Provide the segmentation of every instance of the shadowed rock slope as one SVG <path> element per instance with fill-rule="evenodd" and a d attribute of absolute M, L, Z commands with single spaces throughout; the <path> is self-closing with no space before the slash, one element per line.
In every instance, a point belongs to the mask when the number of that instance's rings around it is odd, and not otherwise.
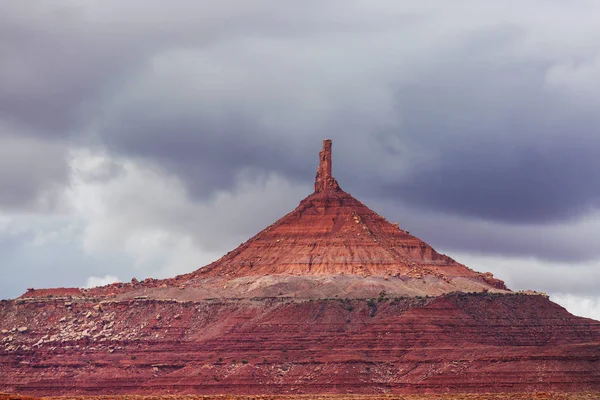
<path fill-rule="evenodd" d="M 481 274 L 437 252 L 427 244 L 383 218 L 341 189 L 331 173 L 331 142 L 325 140 L 313 192 L 296 209 L 214 263 L 193 272 L 170 279 L 114 284 L 94 289 L 32 289 L 18 299 L 0 302 L 0 390 L 27 394 L 194 393 L 268 394 L 273 393 L 370 393 L 447 392 L 600 391 L 600 321 L 575 317 L 540 293 L 513 293 L 488 273 Z"/>

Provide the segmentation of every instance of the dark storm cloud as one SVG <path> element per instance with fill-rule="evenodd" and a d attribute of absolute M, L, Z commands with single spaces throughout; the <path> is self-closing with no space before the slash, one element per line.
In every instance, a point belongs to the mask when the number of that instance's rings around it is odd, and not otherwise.
<path fill-rule="evenodd" d="M 57 186 L 60 190 L 67 178 L 68 172 L 66 158 L 66 149 L 64 145 L 55 141 L 48 142 L 31 137 L 3 134 L 0 129 L 0 209 L 50 211 L 56 207 L 54 195 Z"/>
<path fill-rule="evenodd" d="M 4 2 L 0 4 L 0 47 L 3 62 L 0 66 L 0 121 L 10 126 L 11 133 L 20 136 L 36 136 L 45 139 L 66 138 L 74 145 L 89 145 L 99 119 L 101 137 L 106 145 L 118 154 L 150 158 L 188 179 L 192 192 L 200 194 L 225 187 L 230 188 L 234 177 L 241 168 L 256 168 L 259 172 L 275 165 L 295 167 L 288 160 L 296 155 L 295 150 L 283 155 L 277 141 L 289 142 L 288 138 L 264 137 L 255 115 L 246 116 L 234 109 L 224 111 L 225 126 L 200 117 L 184 118 L 147 107 L 140 110 L 138 105 L 118 111 L 120 115 L 106 122 L 103 116 L 112 101 L 122 95 L 123 88 L 147 67 L 153 55 L 182 47 L 201 48 L 212 42 L 247 33 L 260 35 L 279 34 L 290 36 L 305 34 L 308 27 L 315 33 L 332 29 L 327 20 L 302 13 L 290 13 L 287 7 L 275 7 L 268 1 L 248 7 L 232 2 L 218 6 L 182 1 L 172 3 L 171 14 L 165 12 L 163 3 L 153 1 L 128 3 L 106 2 L 101 6 L 90 4 L 39 2 L 32 3 Z M 38 193 L 30 176 L 49 178 L 45 174 L 20 177 L 18 168 L 7 168 L 3 195 L 0 204 L 30 204 Z M 53 166 L 37 160 L 51 170 L 65 169 L 67 160 L 54 158 Z M 262 12 L 267 10 L 284 18 L 265 18 Z M 55 182 L 65 184 L 66 178 L 63 173 Z M 37 158 L 33 151 L 22 158 Z M 202 193 L 198 191 L 194 181 L 202 184 Z M 7 142 L 0 145 L 8 149 L 12 144 Z M 154 93 L 154 101 L 164 93 Z M 353 26 L 351 21 L 340 26 Z"/>
<path fill-rule="evenodd" d="M 546 77 L 551 66 L 547 63 L 516 59 L 506 59 L 506 54 L 488 54 L 491 50 L 482 50 L 477 53 L 458 52 L 451 62 L 444 62 L 433 71 L 423 76 L 420 83 L 398 90 L 398 109 L 402 117 L 401 136 L 409 136 L 422 145 L 427 146 L 437 155 L 436 162 L 420 166 L 408 182 L 384 182 L 392 193 L 420 207 L 482 218 L 519 223 L 528 222 L 548 222 L 579 216 L 600 207 L 600 185 L 595 181 L 600 167 L 600 134 L 600 117 L 589 106 L 573 107 L 565 93 L 548 86 Z M 497 43 L 490 42 L 488 47 L 497 49 Z"/>
<path fill-rule="evenodd" d="M 242 175 L 277 173 L 288 180 L 308 186 L 313 178 L 321 138 L 334 138 L 334 172 L 341 184 L 359 198 L 374 196 L 406 205 L 423 213 L 433 210 L 446 215 L 460 215 L 466 222 L 464 235 L 449 234 L 443 244 L 452 247 L 572 259 L 581 253 L 579 243 L 566 237 L 560 246 L 546 249 L 547 244 L 532 240 L 526 249 L 514 240 L 496 240 L 498 233 L 481 234 L 483 227 L 468 225 L 472 219 L 518 226 L 566 223 L 598 208 L 600 191 L 595 174 L 600 167 L 600 120 L 594 107 L 600 90 L 589 78 L 600 65 L 596 60 L 599 44 L 589 16 L 596 10 L 535 2 L 493 10 L 465 1 L 466 12 L 434 2 L 305 2 L 302 6 L 274 5 L 272 1 L 212 3 L 208 2 L 106 1 L 102 2 L 1 2 L 0 12 L 0 122 L 19 137 L 33 137 L 24 148 L 0 135 L 0 143 L 8 154 L 2 162 L 0 207 L 31 206 L 50 185 L 67 185 L 68 147 L 99 145 L 124 159 L 142 159 L 179 176 L 197 203 L 220 191 L 233 189 Z M 541 10 L 530 17 L 522 9 Z M 585 68 L 569 70 L 570 61 Z"/>
<path fill-rule="evenodd" d="M 583 263 L 598 260 L 597 233 L 600 226 L 597 214 L 580 218 L 573 221 L 539 225 L 533 224 L 518 224 L 471 218 L 439 212 L 416 210 L 410 205 L 387 199 L 366 197 L 367 204 L 372 205 L 375 210 L 388 218 L 399 222 L 400 226 L 436 248 L 454 252 L 469 251 L 475 254 L 485 254 L 500 257 L 504 256 L 519 257 L 534 257 L 545 262 Z"/>
<path fill-rule="evenodd" d="M 135 96 L 118 105 L 100 129 L 101 135 L 111 149 L 126 155 L 150 158 L 171 169 L 184 178 L 194 193 L 201 195 L 232 186 L 241 168 L 277 171 L 292 179 L 309 182 L 316 144 L 322 138 L 331 136 L 346 158 L 336 157 L 337 177 L 348 182 L 360 178 L 361 182 L 352 182 L 357 193 L 376 193 L 409 202 L 416 206 L 469 216 L 518 223 L 559 221 L 579 216 L 599 206 L 600 185 L 594 183 L 600 162 L 596 154 L 600 146 L 600 120 L 590 107 L 580 104 L 575 107 L 564 91 L 548 86 L 547 75 L 553 63 L 545 58 L 513 54 L 523 39 L 521 30 L 504 26 L 466 35 L 458 45 L 444 49 L 444 57 L 436 58 L 425 68 L 408 73 L 411 83 L 405 84 L 401 73 L 370 77 L 344 96 L 328 92 L 327 82 L 314 90 L 329 112 L 329 116 L 311 124 L 318 111 L 298 98 L 303 86 L 313 86 L 295 74 L 311 61 L 296 57 L 293 49 L 283 49 L 277 57 L 302 63 L 287 68 L 288 79 L 278 79 L 282 63 L 269 59 L 243 58 L 244 52 L 261 51 L 262 42 L 240 47 L 241 59 L 217 48 L 188 53 L 185 63 L 197 62 L 201 81 L 186 86 L 176 81 L 196 78 L 185 73 L 178 77 L 156 73 L 133 88 L 146 94 L 150 100 Z M 389 92 L 394 114 L 387 124 L 380 122 L 384 113 L 364 112 L 365 103 L 358 100 L 370 86 Z M 403 157 L 418 150 L 431 155 L 422 159 L 411 159 L 410 173 L 394 174 L 405 161 Z M 223 69 L 222 76 L 212 76 L 202 68 L 207 59 Z M 291 98 L 292 115 L 278 116 L 283 97 Z M 241 74 L 228 63 L 255 63 Z M 152 79 L 170 81 L 173 87 L 152 88 Z M 399 153 L 387 145 L 391 136 L 404 145 Z M 319 53 L 319 43 L 309 43 L 309 53 Z M 340 61 L 329 68 L 352 68 Z M 212 78 L 221 81 L 216 89 L 208 83 Z M 166 58 L 170 68 L 178 68 L 177 63 Z M 372 60 L 374 68 L 382 61 Z M 197 94 L 209 90 L 209 95 Z"/>
<path fill-rule="evenodd" d="M 118 41 L 92 24 L 87 27 L 78 8 L 44 2 L 34 1 L 30 3 L 8 2 L 0 3 L 0 47 L 3 61 L 0 70 L 0 118 L 8 123 L 22 127 L 22 134 L 36 134 L 47 137 L 72 135 L 74 128 L 84 128 L 97 111 L 97 98 L 111 81 L 117 78 L 119 69 L 126 67 L 123 62 L 126 58 Z"/>
<path fill-rule="evenodd" d="M 336 12 L 336 1 L 326 5 L 310 1 L 297 8 L 262 0 L 247 4 L 234 0 L 215 4 L 183 0 L 170 2 L 168 7 L 161 1 L 131 1 L 127 3 L 112 1 L 86 3 L 33 0 L 29 2 L 0 1 L 0 50 L 3 58 L 0 67 L 0 119 L 30 127 L 32 132 L 47 136 L 73 134 L 74 128 L 82 129 L 101 113 L 102 100 L 115 96 L 129 77 L 139 72 L 153 55 L 162 51 L 180 48 L 199 48 L 234 37 L 253 36 L 271 36 L 294 37 L 340 29 L 370 29 L 375 21 L 350 15 L 334 23 L 330 19 Z M 318 16 L 309 11 L 311 6 L 321 8 Z"/>
<path fill-rule="evenodd" d="M 100 109 L 100 100 L 111 93 L 123 70 L 131 68 L 141 51 L 125 42 L 120 42 L 110 27 L 86 22 L 81 8 L 65 3 L 34 1 L 28 2 L 0 2 L 0 116 L 0 210 L 23 210 L 50 211 L 56 208 L 55 198 L 68 182 L 68 147 L 88 144 L 88 128 Z"/>
<path fill-rule="evenodd" d="M 291 148 L 289 140 L 282 136 L 270 136 L 259 127 L 254 119 L 248 119 L 232 110 L 219 121 L 211 116 L 202 115 L 201 108 L 187 115 L 181 109 L 168 111 L 164 109 L 150 112 L 146 109 L 135 112 L 128 113 L 126 120 L 114 119 L 103 131 L 103 141 L 115 153 L 131 157 L 140 157 L 154 161 L 185 179 L 191 192 L 196 198 L 201 199 L 219 190 L 232 188 L 240 171 L 246 168 L 257 173 L 274 170 L 283 170 L 288 175 L 293 175 L 294 169 L 302 169 L 299 157 L 293 157 L 298 152 Z M 313 147 L 317 148 L 319 143 L 315 142 Z"/>

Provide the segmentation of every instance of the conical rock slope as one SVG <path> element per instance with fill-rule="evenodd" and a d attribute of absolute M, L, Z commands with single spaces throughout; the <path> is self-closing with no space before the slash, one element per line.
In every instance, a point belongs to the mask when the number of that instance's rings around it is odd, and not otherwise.
<path fill-rule="evenodd" d="M 233 277 L 274 274 L 315 275 L 345 274 L 420 277 L 424 274 L 473 277 L 477 274 L 446 256 L 436 252 L 432 247 L 387 221 L 340 188 L 315 193 L 303 200 L 296 209 L 218 261 L 198 271 L 201 276 L 229 276 Z"/>
<path fill-rule="evenodd" d="M 454 291 L 477 292 L 491 291 L 502 292 L 507 290 L 503 282 L 487 274 L 478 273 L 444 255 L 438 253 L 429 245 L 387 220 L 341 189 L 331 174 L 331 141 L 325 139 L 315 182 L 315 192 L 300 202 L 297 208 L 219 260 L 191 274 L 180 277 L 177 282 L 197 286 L 210 286 L 211 279 L 237 281 L 243 286 L 261 279 L 263 288 L 278 286 L 281 291 L 271 294 L 301 296 L 342 294 L 352 297 L 362 297 L 373 294 L 373 288 L 399 295 L 436 295 Z M 261 291 L 253 290 L 245 293 L 234 289 L 236 281 L 227 286 L 238 297 L 248 293 L 258 297 Z M 315 286 L 323 289 L 313 294 Z M 255 289 L 259 284 L 250 287 Z"/>

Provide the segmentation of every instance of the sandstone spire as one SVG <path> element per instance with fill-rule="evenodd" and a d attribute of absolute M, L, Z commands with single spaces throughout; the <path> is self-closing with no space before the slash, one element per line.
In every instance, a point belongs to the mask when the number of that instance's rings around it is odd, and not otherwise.
<path fill-rule="evenodd" d="M 490 276 L 476 272 L 446 256 L 435 251 L 432 247 L 393 224 L 341 189 L 332 174 L 332 141 L 326 138 L 323 142 L 315 183 L 315 192 L 301 201 L 298 207 L 217 261 L 188 275 L 180 277 L 177 284 L 187 285 L 193 282 L 216 278 L 233 281 L 251 276 L 258 280 L 269 280 L 275 275 L 293 276 L 295 280 L 304 282 L 321 295 L 325 293 L 361 296 L 372 296 L 371 287 L 380 287 L 367 284 L 352 285 L 348 282 L 368 276 L 378 277 L 386 282 L 384 277 L 403 277 L 391 282 L 387 292 L 399 295 L 415 294 L 438 295 L 445 292 L 460 291 L 506 291 L 505 283 Z M 278 283 L 252 286 L 252 295 L 265 296 L 269 293 L 293 293 L 297 290 L 300 296 L 306 296 L 309 289 L 302 284 L 289 282 L 282 286 Z M 312 281 L 315 276 L 331 276 L 342 276 L 348 286 L 341 287 Z M 410 282 L 419 282 L 413 289 Z"/>
<path fill-rule="evenodd" d="M 325 139 L 323 142 L 323 147 L 319 154 L 320 158 L 320 161 L 315 180 L 315 192 L 320 192 L 329 189 L 339 189 L 339 186 L 336 180 L 332 175 L 332 139 Z"/>

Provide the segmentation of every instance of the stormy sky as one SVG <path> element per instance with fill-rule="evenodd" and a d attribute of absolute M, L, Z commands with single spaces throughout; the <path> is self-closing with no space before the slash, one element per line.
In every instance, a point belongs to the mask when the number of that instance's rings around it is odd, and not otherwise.
<path fill-rule="evenodd" d="M 491 271 L 514 289 L 537 289 L 577 314 L 600 319 L 600 23 L 600 2 L 590 0 L 453 1 L 331 0 L 284 2 L 261 0 L 124 0 L 0 0 L 0 298 L 14 298 L 30 287 L 87 286 L 135 278 L 174 276 L 206 265 L 295 207 L 311 191 L 322 138 L 334 139 L 334 174 L 343 188 L 392 221 L 475 270 Z"/>

